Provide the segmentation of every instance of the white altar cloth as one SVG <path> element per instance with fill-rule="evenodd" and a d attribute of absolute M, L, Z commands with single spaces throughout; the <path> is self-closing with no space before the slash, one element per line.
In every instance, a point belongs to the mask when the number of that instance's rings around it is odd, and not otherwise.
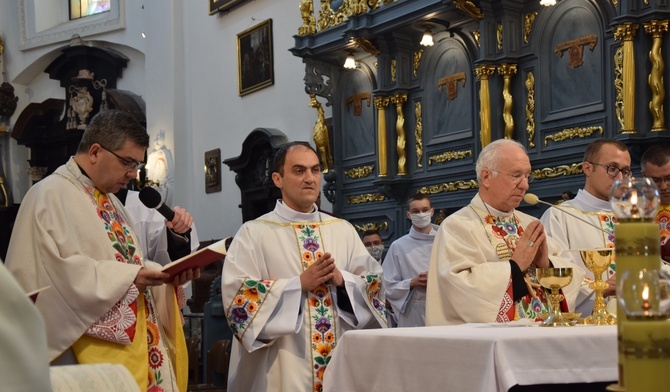
<path fill-rule="evenodd" d="M 585 383 L 614 381 L 618 379 L 617 360 L 617 326 L 582 326 L 547 328 L 536 326 L 506 326 L 502 324 L 464 324 L 466 325 L 348 331 L 340 339 L 324 376 L 324 392 L 372 391 L 397 392 L 417 391 L 502 392 L 516 385 Z"/>

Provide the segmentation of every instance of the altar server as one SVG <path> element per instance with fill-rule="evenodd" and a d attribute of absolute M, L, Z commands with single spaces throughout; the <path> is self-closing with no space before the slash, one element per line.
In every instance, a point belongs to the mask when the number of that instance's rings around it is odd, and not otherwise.
<path fill-rule="evenodd" d="M 228 391 L 321 391 L 326 369 L 339 338 L 346 330 L 382 327 L 386 325 L 380 265 L 368 252 L 351 224 L 318 211 L 315 202 L 319 192 L 322 172 L 317 154 L 309 144 L 294 141 L 279 148 L 274 160 L 272 178 L 282 194 L 273 211 L 243 225 L 235 236 L 228 252 L 222 275 L 222 297 L 228 323 L 237 339 L 233 343 L 228 385 Z"/>
<path fill-rule="evenodd" d="M 422 193 L 417 193 L 409 197 L 406 214 L 412 223 L 409 233 L 403 236 L 392 243 L 382 265 L 384 272 L 384 281 L 386 297 L 391 306 L 396 317 L 398 327 L 413 327 L 425 325 L 426 289 L 430 256 L 438 226 L 431 223 L 434 213 L 429 196 Z"/>
<path fill-rule="evenodd" d="M 530 161 L 522 145 L 513 140 L 501 139 L 491 143 L 481 151 L 476 164 L 476 170 L 479 187 L 478 193 L 468 205 L 446 218 L 439 228 L 432 251 L 428 276 L 426 320 L 427 325 L 442 325 L 481 322 L 507 322 L 522 318 L 537 319 L 540 313 L 548 312 L 548 305 L 542 289 L 538 285 L 532 274 L 533 268 L 558 267 L 573 267 L 569 260 L 560 257 L 561 248 L 545 234 L 544 228 L 539 220 L 516 210 L 532 181 Z M 563 310 L 574 309 L 575 301 L 584 272 L 574 267 L 572 283 L 563 289 L 566 300 L 562 305 Z"/>

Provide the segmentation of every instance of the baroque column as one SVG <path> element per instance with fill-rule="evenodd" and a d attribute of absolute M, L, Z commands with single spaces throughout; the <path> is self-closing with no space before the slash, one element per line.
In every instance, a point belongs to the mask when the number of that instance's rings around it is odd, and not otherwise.
<path fill-rule="evenodd" d="M 386 108 L 390 102 L 390 97 L 374 97 L 374 105 L 378 112 L 377 139 L 378 139 L 377 148 L 378 170 L 378 177 L 387 177 L 388 175 L 387 159 L 386 114 Z"/>
<path fill-rule="evenodd" d="M 644 31 L 652 36 L 652 47 L 649 53 L 649 58 L 652 65 L 652 68 L 648 77 L 648 82 L 652 95 L 651 101 L 649 103 L 649 108 L 653 121 L 651 128 L 652 132 L 662 131 L 666 130 L 663 104 L 665 96 L 665 91 L 663 74 L 664 70 L 664 61 L 662 55 L 662 35 L 668 31 L 668 20 L 660 21 L 654 20 L 644 24 Z"/>
<path fill-rule="evenodd" d="M 491 108 L 490 101 L 489 78 L 495 71 L 495 66 L 485 65 L 475 66 L 475 73 L 477 77 L 481 81 L 479 94 L 480 100 L 480 139 L 482 148 L 489 144 L 491 141 Z"/>
<path fill-rule="evenodd" d="M 406 164 L 406 136 L 404 128 L 404 121 L 403 105 L 407 100 L 408 94 L 399 93 L 392 96 L 391 100 L 396 106 L 397 115 L 396 124 L 396 129 L 397 137 L 396 146 L 398 157 L 398 164 L 397 175 L 407 175 Z"/>
<path fill-rule="evenodd" d="M 501 64 L 497 69 L 499 74 L 503 77 L 504 82 L 503 89 L 503 120 L 505 125 L 504 128 L 504 139 L 513 139 L 514 121 L 512 114 L 513 98 L 511 92 L 511 77 L 517 73 L 517 64 Z"/>
<path fill-rule="evenodd" d="M 614 28 L 614 39 L 622 41 L 623 55 L 623 128 L 618 132 L 626 134 L 633 134 L 637 133 L 635 126 L 635 69 L 634 48 L 633 39 L 639 26 L 631 23 L 625 23 Z"/>

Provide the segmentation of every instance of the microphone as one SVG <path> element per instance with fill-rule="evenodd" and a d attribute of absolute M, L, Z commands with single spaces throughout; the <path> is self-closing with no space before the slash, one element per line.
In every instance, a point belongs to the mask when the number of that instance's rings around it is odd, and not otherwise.
<path fill-rule="evenodd" d="M 174 218 L 174 211 L 162 201 L 161 195 L 158 191 L 151 187 L 148 186 L 141 189 L 139 193 L 139 199 L 146 207 L 155 209 L 169 221 L 172 221 Z"/>
<path fill-rule="evenodd" d="M 539 203 L 547 205 L 556 208 L 561 211 L 597 229 L 602 232 L 607 234 L 607 232 L 600 227 L 595 225 L 587 220 L 572 213 L 567 210 L 559 205 L 552 204 L 539 199 L 537 195 L 530 193 L 525 193 L 523 200 L 527 203 L 531 205 L 535 205 Z"/>

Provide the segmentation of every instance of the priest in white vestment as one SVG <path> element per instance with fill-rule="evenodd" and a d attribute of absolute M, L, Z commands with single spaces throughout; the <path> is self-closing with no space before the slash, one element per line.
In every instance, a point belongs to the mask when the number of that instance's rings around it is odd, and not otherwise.
<path fill-rule="evenodd" d="M 307 143 L 295 142 L 281 147 L 275 157 L 272 176 L 274 183 L 282 191 L 282 200 L 277 202 L 274 211 L 245 223 L 235 236 L 227 254 L 222 273 L 222 297 L 227 319 L 236 339 L 233 343 L 228 384 L 228 391 L 320 391 L 328 375 L 326 369 L 338 341 L 345 330 L 384 327 L 386 319 L 380 265 L 370 256 L 354 229 L 349 223 L 318 211 L 315 204 L 321 181 L 321 167 L 315 151 Z"/>
<path fill-rule="evenodd" d="M 558 206 L 547 209 L 541 219 L 547 233 L 551 238 L 557 241 L 566 252 L 564 256 L 572 259 L 574 263 L 584 270 L 586 278 L 583 282 L 576 304 L 576 311 L 586 316 L 592 313 L 594 302 L 593 290 L 589 286 L 595 276 L 585 265 L 578 250 L 589 249 L 614 248 L 614 226 L 616 222 L 609 199 L 612 185 L 616 181 L 631 175 L 631 158 L 626 145 L 615 139 L 602 138 L 592 142 L 587 146 L 582 165 L 582 169 L 586 178 L 584 188 L 579 190 L 575 198 L 564 202 Z M 611 264 L 604 279 L 610 286 L 602 294 L 607 298 L 616 293 L 615 260 Z M 616 313 L 616 301 L 608 301 L 608 308 L 610 312 Z"/>
<path fill-rule="evenodd" d="M 548 303 L 533 274 L 534 268 L 559 267 L 573 267 L 572 262 L 560 256 L 562 249 L 545 234 L 543 226 L 537 219 L 516 210 L 532 181 L 530 161 L 522 145 L 513 140 L 501 139 L 491 143 L 483 149 L 477 160 L 476 169 L 479 186 L 478 193 L 468 205 L 445 219 L 440 226 L 433 247 L 428 275 L 426 325 L 445 325 L 469 323 L 507 322 L 525 318 L 534 320 L 539 318 L 540 313 L 548 312 Z M 561 290 L 566 299 L 560 304 L 563 311 L 574 310 L 575 302 L 584 273 L 580 268 L 573 268 L 573 282 Z"/>
<path fill-rule="evenodd" d="M 169 284 L 163 284 L 168 274 L 158 271 L 159 265 L 143 259 L 136 237 L 123 206 L 113 194 L 135 177 L 137 168 L 149 143 L 147 132 L 132 115 L 114 109 L 98 113 L 91 121 L 83 135 L 77 153 L 51 175 L 31 187 L 22 201 L 9 245 L 6 265 L 27 292 L 47 286 L 51 287 L 37 297 L 36 305 L 45 320 L 50 361 L 60 364 L 116 363 L 124 365 L 131 373 L 142 391 L 184 391 L 187 383 L 187 358 L 179 306 L 183 304 L 183 292 L 180 286 L 199 274 L 189 269 Z"/>
<path fill-rule="evenodd" d="M 392 307 L 397 319 L 397 327 L 414 327 L 425 326 L 426 292 L 427 279 L 430 257 L 438 226 L 432 224 L 431 220 L 434 213 L 429 197 L 422 193 L 418 193 L 409 197 L 407 216 L 412 222 L 410 232 L 392 243 L 382 265 L 386 298 Z"/>

